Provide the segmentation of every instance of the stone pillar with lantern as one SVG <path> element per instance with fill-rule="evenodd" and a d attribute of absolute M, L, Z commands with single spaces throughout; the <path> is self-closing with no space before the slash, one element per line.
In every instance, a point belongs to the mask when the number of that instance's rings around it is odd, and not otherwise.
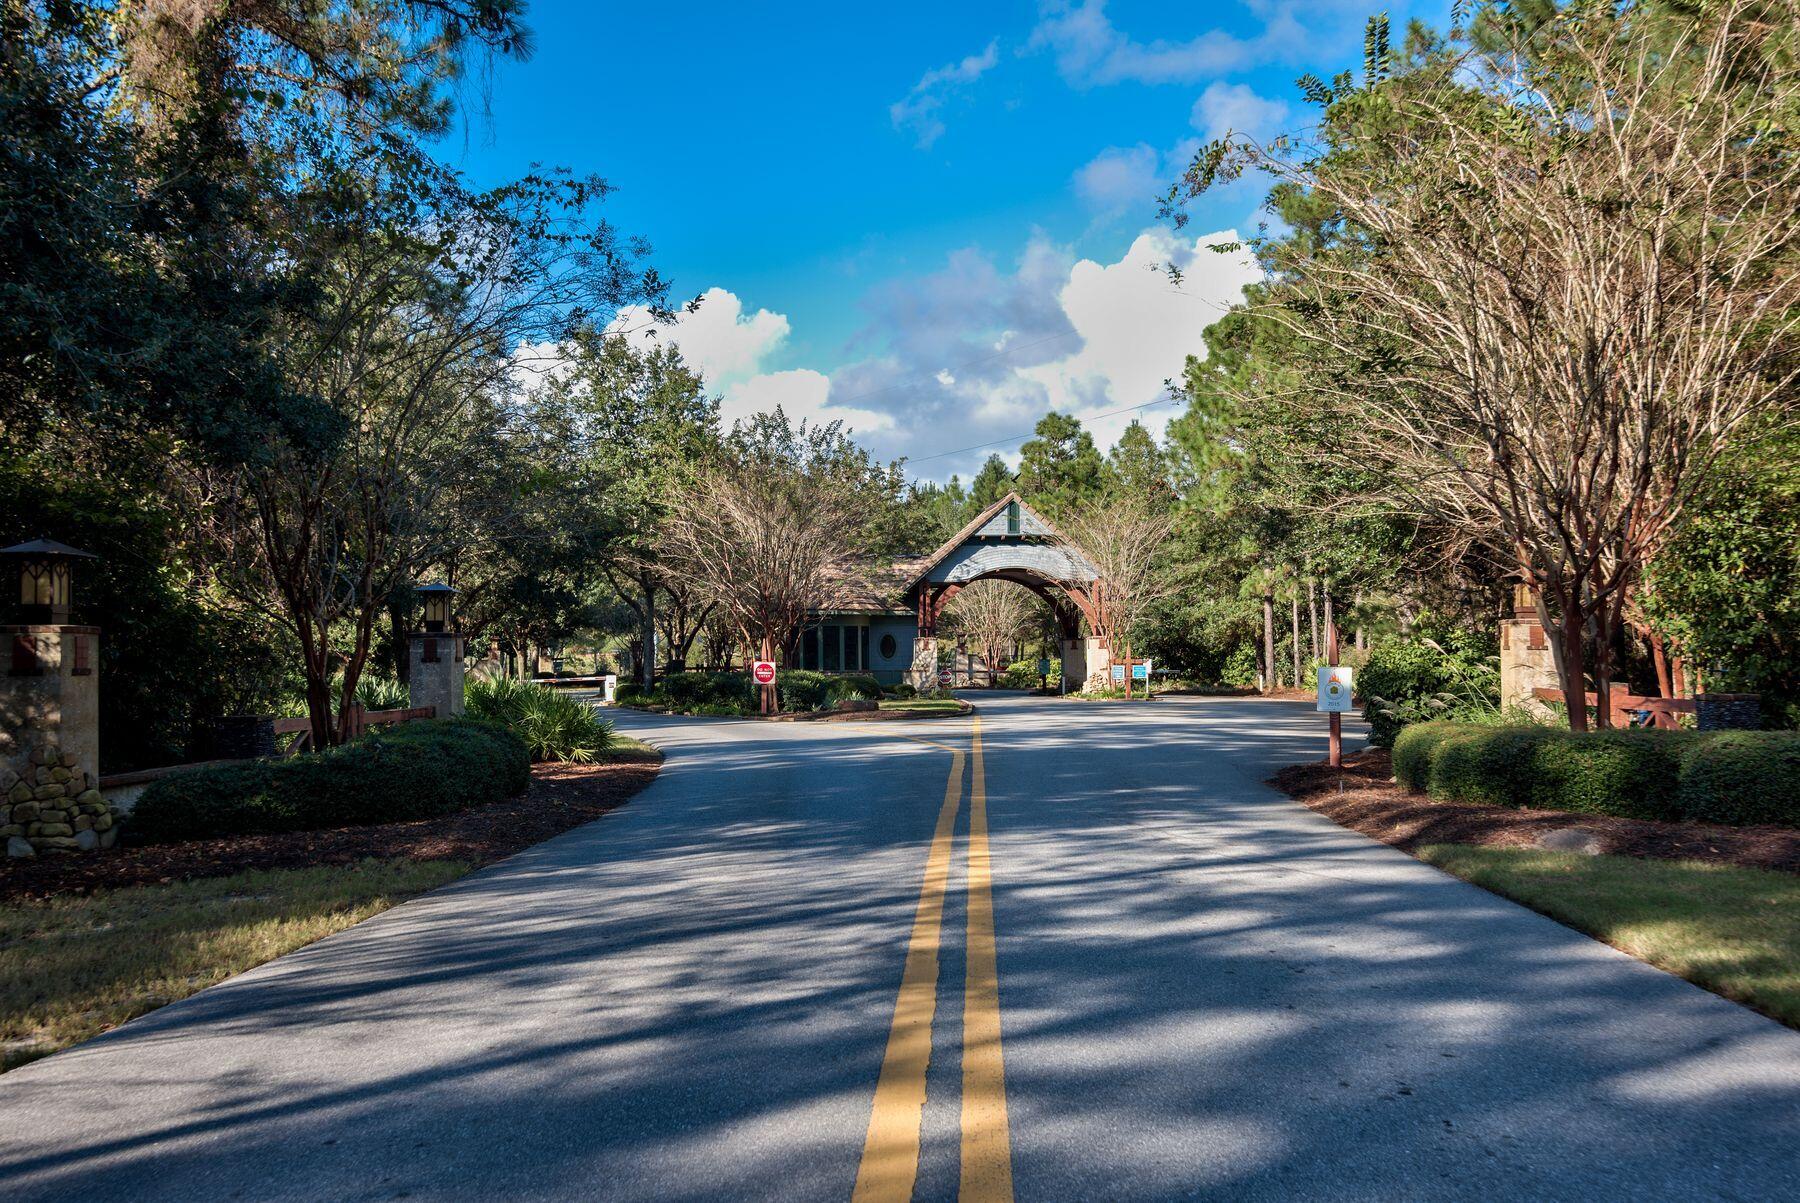
<path fill-rule="evenodd" d="M 420 598 L 422 609 L 421 627 L 409 635 L 409 694 L 412 707 L 433 706 L 437 718 L 454 717 L 464 713 L 464 636 L 454 631 L 452 619 L 455 588 L 436 583 L 419 586 L 415 591 Z"/>
<path fill-rule="evenodd" d="M 32 856 L 44 851 L 82 851 L 111 846 L 116 836 L 116 815 L 98 791 L 99 765 L 98 660 L 100 629 L 71 623 L 72 576 L 75 563 L 94 556 L 51 540 L 39 539 L 0 550 L 0 571 L 15 602 L 9 622 L 0 626 L 5 658 L 0 667 L 0 833 L 10 857 Z"/>
<path fill-rule="evenodd" d="M 1518 584 L 1513 587 L 1513 612 L 1501 620 L 1499 634 L 1501 690 L 1502 708 L 1520 708 L 1534 712 L 1548 713 L 1548 709 L 1535 693 L 1538 688 L 1554 689 L 1560 687 L 1554 657 L 1536 611 L 1536 600 L 1530 585 Z"/>

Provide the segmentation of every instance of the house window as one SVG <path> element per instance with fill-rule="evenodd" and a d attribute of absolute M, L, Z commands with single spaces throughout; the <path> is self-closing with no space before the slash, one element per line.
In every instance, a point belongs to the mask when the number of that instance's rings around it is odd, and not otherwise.
<path fill-rule="evenodd" d="M 1010 501 L 1007 506 L 1007 534 L 1016 536 L 1021 533 L 1020 509 L 1018 501 Z"/>
<path fill-rule="evenodd" d="M 879 648 L 882 659 L 892 661 L 897 654 L 897 642 L 893 634 L 884 634 L 880 641 Z"/>
<path fill-rule="evenodd" d="M 842 626 L 828 625 L 821 628 L 823 639 L 823 657 L 821 667 L 823 671 L 831 672 L 839 671 L 842 663 Z"/>

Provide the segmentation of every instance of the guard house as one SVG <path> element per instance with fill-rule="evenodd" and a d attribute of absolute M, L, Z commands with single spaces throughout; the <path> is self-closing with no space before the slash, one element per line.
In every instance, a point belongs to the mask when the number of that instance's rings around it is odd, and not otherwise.
<path fill-rule="evenodd" d="M 945 605 L 964 587 L 979 579 L 1003 579 L 1035 592 L 1049 604 L 1061 636 L 1062 675 L 1067 688 L 1078 689 L 1110 666 L 1109 653 L 1100 639 L 1082 633 L 1082 620 L 1092 614 L 1097 572 L 1084 555 L 1013 492 L 988 507 L 929 556 L 861 567 L 845 572 L 835 584 L 835 594 L 785 659 L 790 666 L 827 672 L 867 672 L 886 686 L 906 682 L 921 688 L 935 687 L 938 673 L 937 626 Z"/>

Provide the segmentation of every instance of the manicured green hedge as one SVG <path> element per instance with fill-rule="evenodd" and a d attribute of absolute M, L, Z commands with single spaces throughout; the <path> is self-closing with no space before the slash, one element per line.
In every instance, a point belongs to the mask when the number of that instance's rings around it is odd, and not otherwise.
<path fill-rule="evenodd" d="M 1685 757 L 1677 799 L 1683 814 L 1694 820 L 1737 825 L 1764 824 L 1800 826 L 1800 732 L 1726 731 L 1707 734 Z"/>
<path fill-rule="evenodd" d="M 1398 735 L 1392 754 L 1398 783 L 1442 800 L 1547 809 L 1644 819 L 1800 826 L 1800 733 L 1736 731 L 1699 733 L 1630 729 L 1578 734 L 1545 726 L 1476 727 L 1444 721 L 1409 726 Z"/>
<path fill-rule="evenodd" d="M 496 725 L 465 719 L 421 720 L 371 733 L 356 742 L 318 754 L 197 769 L 153 781 L 138 800 L 124 827 L 130 840 L 149 843 L 363 825 L 434 817 L 519 794 L 529 785 L 531 757 L 523 740 Z"/>
<path fill-rule="evenodd" d="M 661 680 L 653 691 L 647 692 L 636 686 L 620 686 L 615 696 L 620 703 L 631 705 L 662 705 L 680 713 L 712 715 L 753 714 L 758 706 L 757 690 L 747 672 L 675 673 Z M 781 669 L 777 678 L 777 696 L 781 711 L 790 712 L 825 709 L 844 699 L 880 700 L 883 691 L 873 676 L 865 674 L 835 675 L 806 670 Z"/>

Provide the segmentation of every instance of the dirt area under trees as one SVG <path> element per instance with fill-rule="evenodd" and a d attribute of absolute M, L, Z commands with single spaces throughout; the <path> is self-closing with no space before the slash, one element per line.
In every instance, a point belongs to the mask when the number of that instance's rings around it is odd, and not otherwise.
<path fill-rule="evenodd" d="M 498 860 L 592 820 L 625 803 L 654 779 L 662 762 L 652 755 L 638 755 L 613 763 L 585 765 L 550 763 L 533 766 L 532 784 L 523 796 L 441 817 L 397 823 L 256 836 L 246 836 L 137 847 L 122 846 L 104 853 L 59 855 L 0 862 L 0 900 L 30 899 L 121 887 L 227 875 L 247 870 L 357 863 L 366 858 L 450 859 L 479 865 Z"/>
<path fill-rule="evenodd" d="M 1543 848 L 1667 860 L 1688 860 L 1800 873 L 1800 831 L 1776 827 L 1733 827 L 1637 820 L 1573 813 L 1434 801 L 1423 795 L 1406 793 L 1394 780 L 1388 751 L 1373 749 L 1346 758 L 1341 772 L 1320 761 L 1288 767 L 1269 780 L 1271 784 L 1335 822 L 1408 852 L 1433 844 L 1461 844 L 1492 847 Z"/>

